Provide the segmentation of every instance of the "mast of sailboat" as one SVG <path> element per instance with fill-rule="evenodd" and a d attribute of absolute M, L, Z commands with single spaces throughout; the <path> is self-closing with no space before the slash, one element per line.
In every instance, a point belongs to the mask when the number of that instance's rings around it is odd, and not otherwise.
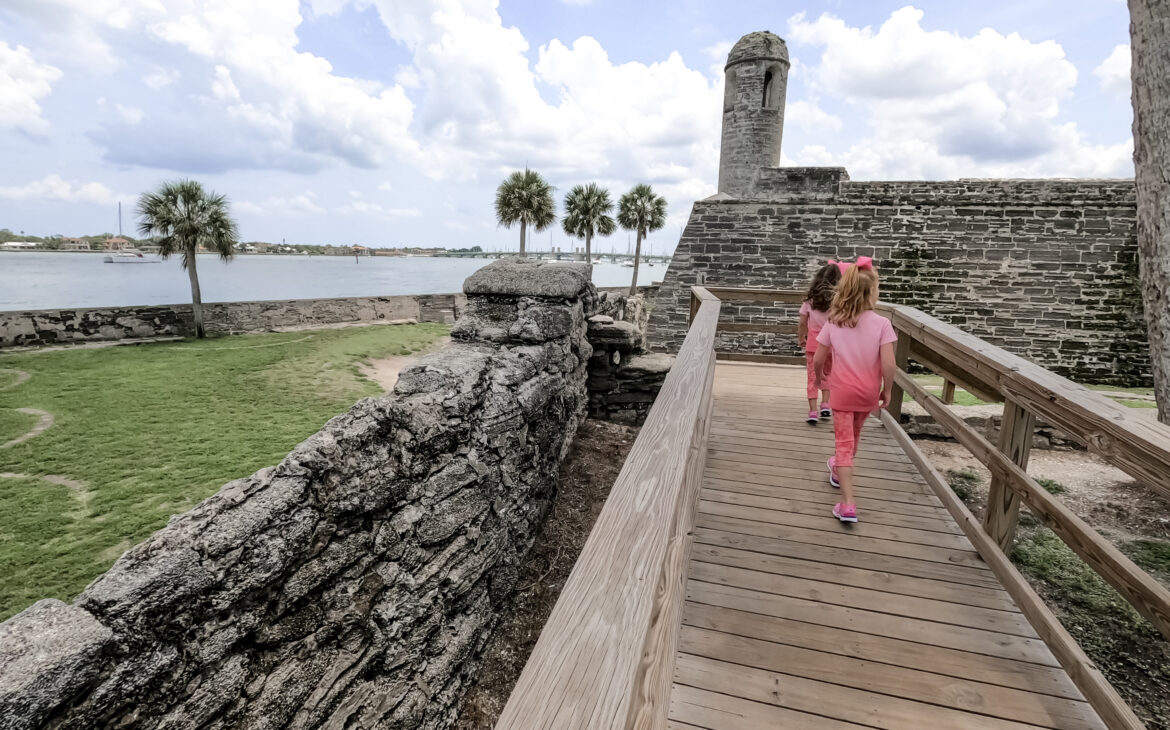
<path fill-rule="evenodd" d="M 118 205 L 118 234 L 119 238 L 122 237 L 122 210 L 121 203 L 119 200 Z"/>

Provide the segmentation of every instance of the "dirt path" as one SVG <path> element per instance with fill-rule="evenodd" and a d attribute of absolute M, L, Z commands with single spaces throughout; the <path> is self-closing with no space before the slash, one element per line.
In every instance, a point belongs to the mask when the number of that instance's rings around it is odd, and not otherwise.
<path fill-rule="evenodd" d="M 421 357 L 442 348 L 450 342 L 450 337 L 445 337 L 437 340 L 428 348 L 420 352 L 409 355 L 395 355 L 358 364 L 358 368 L 362 375 L 376 383 L 388 391 L 393 390 L 401 371 L 418 361 Z"/>
<path fill-rule="evenodd" d="M 0 444 L 0 449 L 8 448 L 24 442 L 39 435 L 49 429 L 54 424 L 54 418 L 51 413 L 41 410 L 33 408 L 22 407 L 13 410 L 29 415 L 33 415 L 38 417 L 38 422 L 31 430 L 22 435 L 3 444 Z"/>
<path fill-rule="evenodd" d="M 6 368 L 0 368 L 0 373 L 15 373 L 15 380 L 11 383 L 0 387 L 0 390 L 6 390 L 17 387 L 28 381 L 31 377 L 30 373 L 22 370 Z"/>
<path fill-rule="evenodd" d="M 81 481 L 58 475 L 33 475 L 18 473 L 4 472 L 0 472 L 0 479 L 39 479 L 58 486 L 64 486 L 77 493 L 81 493 L 87 491 L 87 484 Z"/>

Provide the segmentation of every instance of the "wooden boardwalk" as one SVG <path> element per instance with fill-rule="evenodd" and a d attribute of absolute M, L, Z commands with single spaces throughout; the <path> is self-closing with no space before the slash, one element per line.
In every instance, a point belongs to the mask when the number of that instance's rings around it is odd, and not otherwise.
<path fill-rule="evenodd" d="M 845 527 L 828 513 L 838 494 L 828 483 L 825 462 L 833 450 L 832 424 L 805 425 L 804 368 L 719 362 L 716 366 L 711 424 L 669 707 L 669 726 L 677 730 L 775 728 L 1058 728 L 1062 730 L 1105 727 L 892 436 L 873 417 L 867 422 L 856 467 L 860 523 Z"/>

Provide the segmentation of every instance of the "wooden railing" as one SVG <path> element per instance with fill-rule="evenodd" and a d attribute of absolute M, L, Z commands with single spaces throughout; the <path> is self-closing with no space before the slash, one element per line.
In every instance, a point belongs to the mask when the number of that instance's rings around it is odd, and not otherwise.
<path fill-rule="evenodd" d="M 1031 478 L 1026 469 L 1035 420 L 1041 418 L 1148 486 L 1170 496 L 1170 427 L 1140 418 L 1113 401 L 910 307 L 881 303 L 878 309 L 898 330 L 896 387 L 890 408 L 880 418 L 1075 683 L 1109 727 L 1137 730 L 1143 725 L 1007 557 L 1022 503 L 1169 639 L 1170 593 Z M 792 303 L 800 301 L 800 292 L 692 287 L 690 332 L 496 727 L 512 730 L 535 728 L 665 728 L 693 524 L 706 449 L 718 331 L 738 331 L 734 322 L 719 322 L 720 299 Z M 904 391 L 921 404 L 949 434 L 970 451 L 993 474 L 987 516 L 980 523 L 901 427 L 900 414 Z M 1004 402 L 1004 416 L 997 445 L 991 443 L 905 373 L 910 359 L 943 377 L 945 400 L 951 400 L 956 385 L 989 402 Z M 747 359 L 784 363 L 784 357 L 757 356 Z M 768 325 L 778 332 L 788 333 L 788 325 Z"/>
<path fill-rule="evenodd" d="M 896 386 L 890 409 L 881 414 L 884 422 L 1076 684 L 1110 728 L 1142 728 L 1142 724 L 1007 558 L 1018 522 L 1019 507 L 1022 502 L 1100 576 L 1109 583 L 1168 639 L 1170 635 L 1170 593 L 1027 474 L 1026 470 L 1036 418 L 1041 418 L 1149 487 L 1170 496 L 1170 427 L 1137 417 L 1130 409 L 918 310 L 904 306 L 884 304 L 878 309 L 890 319 L 898 333 Z M 901 427 L 902 392 L 908 393 L 952 436 L 993 474 L 985 517 L 978 522 Z M 988 401 L 1005 403 L 998 442 L 993 445 L 904 372 L 910 358 L 943 376 L 948 381 Z"/>
<path fill-rule="evenodd" d="M 721 302 L 706 290 L 696 286 L 691 328 L 529 659 L 495 727 L 510 730 L 545 728 L 569 729 L 665 728 L 694 522 L 705 459 L 715 361 L 714 344 Z"/>
<path fill-rule="evenodd" d="M 763 304 L 800 304 L 804 298 L 804 293 L 796 290 L 772 290 L 745 288 L 717 287 L 708 287 L 703 290 L 722 301 L 737 302 L 751 302 Z M 797 322 L 781 324 L 758 322 L 741 322 L 719 321 L 716 332 L 752 333 L 796 336 L 798 328 Z M 769 363 L 774 364 L 804 364 L 805 360 L 802 356 L 746 353 L 734 351 L 716 351 L 717 360 Z M 699 302 L 692 289 L 691 310 L 693 318 Z"/>

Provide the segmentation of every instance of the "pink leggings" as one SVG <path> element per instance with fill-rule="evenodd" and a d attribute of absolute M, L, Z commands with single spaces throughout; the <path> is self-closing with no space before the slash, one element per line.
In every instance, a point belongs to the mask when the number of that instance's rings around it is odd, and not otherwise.
<path fill-rule="evenodd" d="M 816 381 L 815 370 L 813 362 L 815 356 L 815 352 L 806 352 L 807 386 L 807 398 L 814 400 L 818 398 L 819 391 L 816 386 Z M 832 365 L 832 356 L 830 352 L 823 365 L 823 373 L 827 380 L 831 371 Z"/>
<path fill-rule="evenodd" d="M 834 409 L 833 414 L 835 445 L 835 467 L 852 467 L 858 449 L 860 434 L 870 412 L 852 411 L 846 411 Z"/>

